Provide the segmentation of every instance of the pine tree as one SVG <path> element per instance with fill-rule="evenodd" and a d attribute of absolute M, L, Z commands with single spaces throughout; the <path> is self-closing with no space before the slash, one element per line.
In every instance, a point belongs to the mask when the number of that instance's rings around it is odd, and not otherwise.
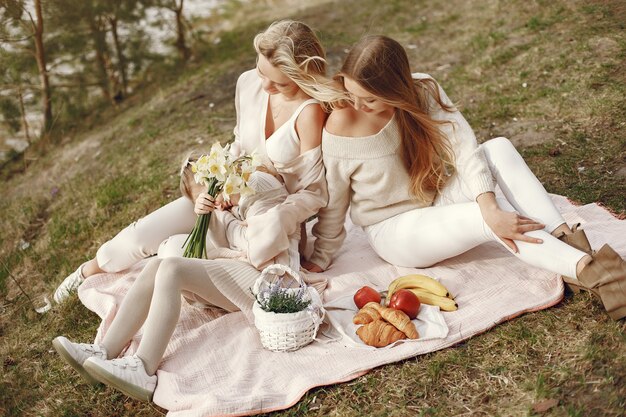
<path fill-rule="evenodd" d="M 5 52 L 9 50 L 12 64 L 18 64 L 18 68 L 28 66 L 19 58 L 29 54 L 34 57 L 37 67 L 39 79 L 39 93 L 41 97 L 41 110 L 43 118 L 41 137 L 45 137 L 51 132 L 53 119 L 52 104 L 52 90 L 50 84 L 47 63 L 46 49 L 44 45 L 44 17 L 41 0 L 35 0 L 33 4 L 33 10 L 28 9 L 25 2 L 21 0 L 0 0 L 0 7 L 3 22 L 11 26 L 4 28 L 2 41 Z M 22 115 L 22 122 L 28 136 L 28 130 L 25 116 L 23 87 L 21 77 L 16 78 L 15 65 L 12 66 L 14 70 L 5 72 L 3 79 L 4 88 L 11 84 L 6 81 L 16 82 L 12 89 L 16 92 Z"/>

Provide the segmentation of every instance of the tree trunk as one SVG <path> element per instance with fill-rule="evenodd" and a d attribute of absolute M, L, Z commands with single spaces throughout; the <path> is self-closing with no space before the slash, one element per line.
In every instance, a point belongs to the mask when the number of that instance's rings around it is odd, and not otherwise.
<path fill-rule="evenodd" d="M 128 90 L 128 83 L 126 71 L 126 61 L 119 39 L 117 26 L 118 22 L 116 17 L 110 17 L 109 21 L 114 42 L 118 62 L 118 66 L 122 83 L 122 94 L 124 98 L 127 94 Z"/>
<path fill-rule="evenodd" d="M 35 0 L 36 22 L 34 27 L 35 31 L 34 35 L 36 52 L 35 54 L 41 81 L 42 100 L 43 110 L 43 127 L 41 133 L 42 138 L 49 133 L 52 127 L 52 115 L 51 92 L 46 64 L 45 51 L 43 41 L 44 26 L 41 3 L 41 0 Z"/>
<path fill-rule="evenodd" d="M 189 59 L 191 54 L 189 49 L 186 44 L 185 31 L 185 25 L 184 21 L 183 10 L 184 0 L 180 0 L 180 4 L 176 4 L 174 11 L 176 15 L 176 19 L 177 37 L 175 45 L 180 55 L 182 61 L 185 62 Z"/>
<path fill-rule="evenodd" d="M 27 142 L 30 146 L 31 140 L 29 132 L 29 127 L 26 118 L 25 106 L 24 105 L 22 90 L 20 86 L 18 86 L 18 99 L 21 117 L 22 124 Z"/>
<path fill-rule="evenodd" d="M 96 62 L 100 80 L 99 84 L 103 95 L 105 99 L 113 103 L 110 91 L 109 76 L 107 66 L 107 60 L 106 56 L 107 52 L 105 33 L 101 30 L 100 26 L 95 17 L 91 16 L 89 24 L 94 43 L 94 47 L 96 55 Z"/>

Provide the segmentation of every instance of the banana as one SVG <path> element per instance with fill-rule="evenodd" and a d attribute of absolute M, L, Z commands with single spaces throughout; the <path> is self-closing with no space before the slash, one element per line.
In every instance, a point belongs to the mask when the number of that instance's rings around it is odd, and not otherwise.
<path fill-rule="evenodd" d="M 452 299 L 445 297 L 439 296 L 427 291 L 421 289 L 415 288 L 408 288 L 408 290 L 414 293 L 419 299 L 421 303 L 437 306 L 439 306 L 441 310 L 446 311 L 456 311 L 458 308 L 458 304 Z"/>
<path fill-rule="evenodd" d="M 433 294 L 443 297 L 451 297 L 446 287 L 436 280 L 427 276 L 419 274 L 411 274 L 394 279 L 388 287 L 387 300 L 390 300 L 393 293 L 400 289 L 420 288 Z"/>

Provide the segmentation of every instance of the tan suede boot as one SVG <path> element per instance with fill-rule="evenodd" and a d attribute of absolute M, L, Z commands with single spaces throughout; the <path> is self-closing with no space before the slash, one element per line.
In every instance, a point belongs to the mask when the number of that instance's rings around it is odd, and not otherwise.
<path fill-rule="evenodd" d="M 563 233 L 559 236 L 557 238 L 567 244 L 590 255 L 594 254 L 593 253 L 592 249 L 584 231 L 585 230 L 580 229 L 580 223 L 576 223 L 572 228 L 572 234 L 567 234 Z M 574 293 L 579 293 L 582 289 L 576 280 L 570 277 L 562 276 L 562 278 L 567 288 Z"/>
<path fill-rule="evenodd" d="M 582 289 L 587 289 L 599 296 L 607 312 L 612 319 L 618 320 L 626 316 L 626 261 L 621 258 L 607 243 L 601 249 L 592 255 L 593 260 L 587 265 L 583 269 L 579 275 L 578 282 Z"/>
<path fill-rule="evenodd" d="M 576 223 L 572 228 L 572 234 L 567 234 L 563 233 L 559 236 L 557 238 L 567 244 L 590 255 L 592 254 L 592 249 L 584 231 L 585 230 L 580 229 L 580 223 Z"/>

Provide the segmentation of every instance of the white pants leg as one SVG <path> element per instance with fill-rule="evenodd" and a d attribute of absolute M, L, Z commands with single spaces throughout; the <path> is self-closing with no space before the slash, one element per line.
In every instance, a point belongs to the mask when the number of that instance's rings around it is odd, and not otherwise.
<path fill-rule="evenodd" d="M 197 217 L 193 211 L 194 205 L 188 198 L 182 197 L 160 208 L 126 227 L 113 238 L 102 245 L 98 250 L 96 256 L 99 267 L 106 272 L 118 272 L 126 269 L 140 260 L 156 254 L 160 244 L 172 235 L 190 233 L 194 226 Z"/>
<path fill-rule="evenodd" d="M 443 191 L 433 206 L 410 211 L 364 228 L 372 247 L 386 261 L 396 265 L 410 267 L 426 267 L 464 252 L 483 243 L 496 241 L 512 252 L 491 230 L 483 220 L 478 204 L 469 198 L 469 194 L 461 182 L 456 177 Z M 490 167 L 507 199 L 498 199 L 499 206 L 505 211 L 515 211 L 546 224 L 546 229 L 527 233 L 544 241 L 541 245 L 516 241 L 519 251 L 515 256 L 530 264 L 570 277 L 576 277 L 576 264 L 586 254 L 554 238 L 550 232 L 564 221 L 552 203 L 545 190 L 507 139 L 497 138 L 482 145 Z"/>

